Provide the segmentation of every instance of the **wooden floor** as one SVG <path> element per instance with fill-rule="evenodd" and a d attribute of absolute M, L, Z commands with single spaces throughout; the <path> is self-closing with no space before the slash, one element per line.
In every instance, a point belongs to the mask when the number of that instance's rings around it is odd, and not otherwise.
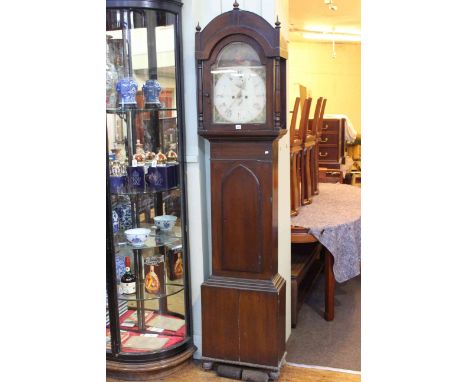
<path fill-rule="evenodd" d="M 314 369 L 295 367 L 287 365 L 281 369 L 281 375 L 278 382 L 360 382 L 361 378 L 360 375 Z M 233 382 L 232 379 L 218 377 L 214 371 L 206 372 L 202 370 L 200 364 L 192 362 L 180 370 L 173 374 L 162 379 L 155 379 L 152 381 L 179 382 L 183 381 L 198 382 L 208 382 L 212 381 L 227 382 Z M 106 382 L 120 382 L 120 381 L 108 378 Z"/>

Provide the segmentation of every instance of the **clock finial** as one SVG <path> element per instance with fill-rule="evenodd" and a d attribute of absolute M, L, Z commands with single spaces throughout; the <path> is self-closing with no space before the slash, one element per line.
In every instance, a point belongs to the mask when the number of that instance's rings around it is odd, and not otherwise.
<path fill-rule="evenodd" d="M 201 28 L 199 22 L 198 22 L 196 27 L 196 31 L 199 32 L 201 31 Z"/>
<path fill-rule="evenodd" d="M 276 28 L 280 28 L 281 22 L 280 23 L 279 18 L 277 14 L 277 19 L 275 23 Z"/>
<path fill-rule="evenodd" d="M 235 0 L 233 4 L 233 8 L 238 10 L 239 4 L 237 1 L 238 0 Z"/>

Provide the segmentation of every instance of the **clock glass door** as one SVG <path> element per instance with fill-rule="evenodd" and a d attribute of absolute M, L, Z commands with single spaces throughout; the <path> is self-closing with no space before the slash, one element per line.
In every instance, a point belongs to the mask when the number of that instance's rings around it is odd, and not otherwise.
<path fill-rule="evenodd" d="M 229 44 L 221 50 L 215 64 L 211 69 L 213 87 L 212 91 L 213 97 L 213 122 L 221 124 L 240 124 L 244 123 L 257 124 L 262 124 L 266 122 L 266 68 L 261 62 L 257 53 L 249 44 L 242 42 L 234 42 Z"/>

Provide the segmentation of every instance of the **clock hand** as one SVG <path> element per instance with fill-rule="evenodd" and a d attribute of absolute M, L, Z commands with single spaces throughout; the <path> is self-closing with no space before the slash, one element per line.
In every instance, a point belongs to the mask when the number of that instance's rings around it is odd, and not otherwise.
<path fill-rule="evenodd" d="M 229 109 L 234 105 L 236 101 L 238 101 L 239 98 L 241 98 L 242 92 L 242 90 L 240 90 L 234 98 L 234 99 L 231 104 L 226 108 Z"/>

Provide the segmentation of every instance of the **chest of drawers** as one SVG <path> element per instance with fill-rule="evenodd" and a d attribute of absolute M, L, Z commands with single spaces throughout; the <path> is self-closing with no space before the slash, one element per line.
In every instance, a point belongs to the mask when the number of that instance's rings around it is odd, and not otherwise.
<path fill-rule="evenodd" d="M 321 134 L 318 138 L 318 161 L 319 167 L 323 167 L 331 169 L 340 169 L 341 162 L 343 163 L 345 155 L 345 146 L 344 137 L 345 119 L 324 119 Z"/>

